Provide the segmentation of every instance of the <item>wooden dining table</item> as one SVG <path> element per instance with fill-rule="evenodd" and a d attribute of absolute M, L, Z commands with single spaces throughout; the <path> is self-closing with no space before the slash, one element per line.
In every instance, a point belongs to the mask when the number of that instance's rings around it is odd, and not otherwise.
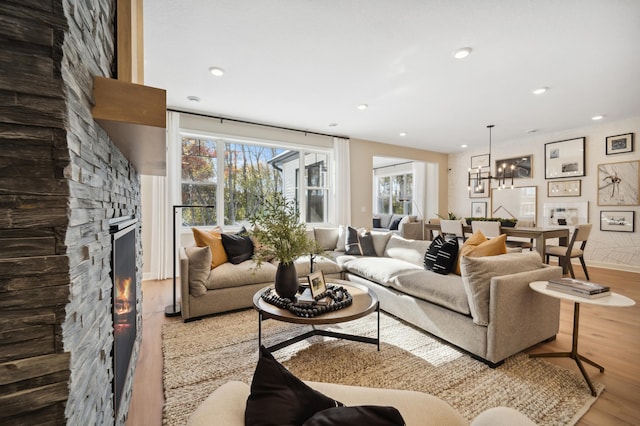
<path fill-rule="evenodd" d="M 558 237 L 560 246 L 567 246 L 570 232 L 568 227 L 556 228 L 526 227 L 502 227 L 500 231 L 508 236 L 525 238 L 535 240 L 535 247 L 541 256 L 543 261 L 545 261 L 545 240 Z M 434 239 L 434 231 L 440 232 L 440 224 L 425 224 L 425 232 L 428 236 L 430 241 Z M 463 232 L 466 234 L 472 234 L 472 227 L 469 225 L 463 225 Z"/>

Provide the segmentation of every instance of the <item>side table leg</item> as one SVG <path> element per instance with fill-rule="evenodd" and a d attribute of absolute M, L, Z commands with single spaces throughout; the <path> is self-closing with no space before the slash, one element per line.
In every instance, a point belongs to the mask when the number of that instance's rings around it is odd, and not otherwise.
<path fill-rule="evenodd" d="M 377 311 L 377 350 L 380 351 L 380 304 L 378 301 L 376 309 Z"/>

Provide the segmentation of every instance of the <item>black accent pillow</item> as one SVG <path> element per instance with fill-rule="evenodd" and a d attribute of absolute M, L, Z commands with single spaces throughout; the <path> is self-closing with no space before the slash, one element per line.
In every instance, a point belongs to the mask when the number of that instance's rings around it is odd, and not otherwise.
<path fill-rule="evenodd" d="M 445 275 L 449 274 L 455 267 L 458 257 L 458 253 L 459 247 L 457 238 L 451 238 L 453 239 L 446 240 L 438 252 L 432 271 L 434 272 Z"/>
<path fill-rule="evenodd" d="M 400 217 L 396 217 L 398 218 L 393 219 L 390 225 L 389 229 L 392 230 L 397 230 L 399 229 L 399 225 L 401 221 L 404 218 Z"/>
<path fill-rule="evenodd" d="M 373 228 L 381 228 L 381 218 L 373 218 Z"/>
<path fill-rule="evenodd" d="M 440 249 L 445 243 L 444 238 L 439 234 L 432 242 L 429 247 L 425 253 L 424 258 L 424 268 L 427 270 L 433 270 L 433 267 L 436 261 L 437 255 Z"/>
<path fill-rule="evenodd" d="M 265 347 L 261 345 L 259 358 L 251 385 L 251 392 L 247 400 L 245 411 L 245 426 L 301 425 L 319 411 L 344 405 L 332 399 L 313 389 L 297 378 L 276 360 L 273 356 Z"/>
<path fill-rule="evenodd" d="M 373 242 L 373 237 L 370 232 L 366 231 L 360 234 L 358 230 L 348 225 L 347 231 L 345 249 L 345 253 L 349 255 L 370 256 L 377 256 Z"/>
<path fill-rule="evenodd" d="M 247 230 L 243 227 L 241 230 L 234 234 L 228 234 L 222 233 L 221 236 L 223 246 L 227 254 L 228 260 L 233 264 L 238 264 L 243 262 L 252 258 L 254 251 L 254 246 L 252 240 L 247 234 Z"/>
<path fill-rule="evenodd" d="M 326 409 L 317 413 L 301 426 L 323 426 L 356 425 L 379 426 L 404 426 L 405 422 L 400 413 L 396 408 L 383 406 L 369 406 L 359 406 L 337 407 Z"/>

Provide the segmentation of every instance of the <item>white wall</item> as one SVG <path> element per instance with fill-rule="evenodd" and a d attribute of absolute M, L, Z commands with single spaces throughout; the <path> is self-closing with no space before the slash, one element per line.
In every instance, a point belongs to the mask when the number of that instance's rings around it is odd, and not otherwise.
<path fill-rule="evenodd" d="M 550 202 L 589 202 L 589 222 L 594 224 L 585 252 L 585 259 L 589 265 L 640 272 L 640 206 L 597 206 L 598 177 L 597 164 L 640 160 L 640 117 L 612 122 L 604 122 L 585 127 L 548 134 L 533 134 L 524 136 L 520 139 L 503 142 L 495 142 L 500 131 L 498 124 L 493 132 L 492 163 L 497 159 L 533 154 L 532 165 L 533 175 L 532 179 L 517 179 L 514 186 L 537 186 L 537 211 L 538 223 L 542 223 L 543 205 Z M 585 176 L 580 178 L 582 182 L 582 195 L 578 197 L 547 197 L 547 182 L 544 170 L 544 147 L 545 143 L 571 139 L 580 137 L 586 137 L 585 147 L 586 151 Z M 467 187 L 467 175 L 471 156 L 488 153 L 488 146 L 482 149 L 449 155 L 449 173 L 448 210 L 460 217 L 471 216 L 471 201 L 486 201 L 490 206 L 490 198 L 469 198 Z M 635 233 L 629 233 L 600 231 L 599 220 L 601 210 L 635 210 Z M 606 155 L 605 146 L 605 137 L 626 133 L 634 133 L 634 152 L 614 155 Z M 487 134 L 479 134 L 479 138 L 485 138 Z"/>

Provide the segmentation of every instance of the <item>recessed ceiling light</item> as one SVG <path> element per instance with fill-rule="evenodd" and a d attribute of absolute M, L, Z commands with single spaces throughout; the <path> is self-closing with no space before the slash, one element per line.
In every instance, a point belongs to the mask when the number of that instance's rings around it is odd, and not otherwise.
<path fill-rule="evenodd" d="M 209 72 L 213 75 L 218 77 L 223 76 L 225 72 L 224 71 L 222 68 L 216 67 L 210 67 L 209 70 Z"/>
<path fill-rule="evenodd" d="M 366 104 L 361 104 L 357 106 L 357 109 L 362 110 L 364 110 L 368 108 L 368 105 Z"/>
<path fill-rule="evenodd" d="M 532 90 L 532 93 L 536 95 L 539 95 L 545 93 L 548 89 L 548 87 L 542 87 Z"/>
<path fill-rule="evenodd" d="M 466 148 L 469 146 L 467 144 L 463 144 L 462 143 L 461 148 Z"/>
<path fill-rule="evenodd" d="M 201 100 L 202 99 L 196 96 L 188 96 L 187 99 L 192 102 L 200 102 Z"/>
<path fill-rule="evenodd" d="M 330 123 L 329 126 L 330 127 L 337 127 L 338 125 L 338 123 L 332 122 L 334 123 Z"/>
<path fill-rule="evenodd" d="M 531 129 L 526 131 L 528 132 L 526 133 L 534 133 L 538 132 L 538 129 Z"/>
<path fill-rule="evenodd" d="M 592 117 L 592 120 L 597 121 L 602 119 L 606 116 L 602 115 L 597 115 Z"/>
<path fill-rule="evenodd" d="M 457 59 L 462 59 L 468 57 L 472 50 L 470 47 L 465 47 L 457 50 L 453 52 L 453 57 Z"/>
<path fill-rule="evenodd" d="M 407 134 L 406 132 L 402 132 L 398 134 L 403 137 L 408 135 Z"/>

